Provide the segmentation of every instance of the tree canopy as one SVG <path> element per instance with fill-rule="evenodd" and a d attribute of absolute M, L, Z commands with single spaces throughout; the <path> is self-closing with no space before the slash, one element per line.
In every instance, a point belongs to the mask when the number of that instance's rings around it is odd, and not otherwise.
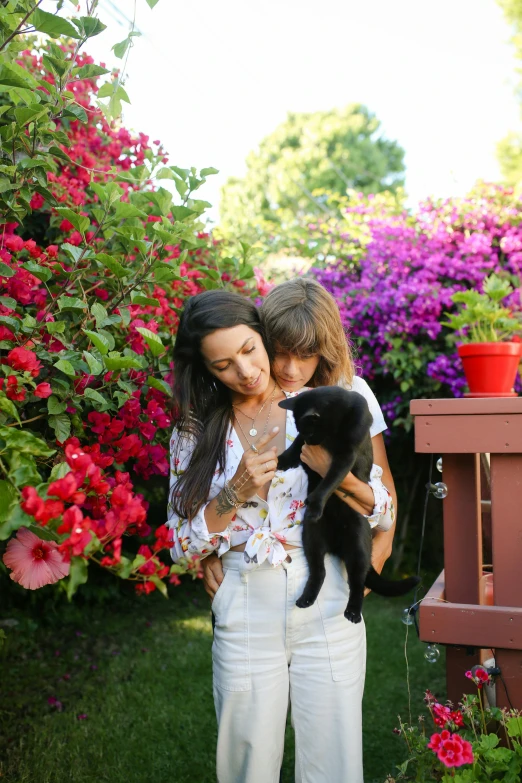
<path fill-rule="evenodd" d="M 247 157 L 247 172 L 244 178 L 230 178 L 222 190 L 221 215 L 223 231 L 251 235 L 262 226 L 272 225 L 276 233 L 278 227 L 287 229 L 294 219 L 305 214 L 325 212 L 325 194 L 343 196 L 349 188 L 366 194 L 395 189 L 403 184 L 404 152 L 397 142 L 384 138 L 381 132 L 381 122 L 362 104 L 352 104 L 340 109 L 307 113 L 289 113 L 286 120 L 261 142 L 258 149 Z"/>

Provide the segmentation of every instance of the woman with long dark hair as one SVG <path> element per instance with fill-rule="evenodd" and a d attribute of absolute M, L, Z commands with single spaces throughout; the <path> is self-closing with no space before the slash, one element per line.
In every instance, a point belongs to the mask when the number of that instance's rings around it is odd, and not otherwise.
<path fill-rule="evenodd" d="M 219 783 L 274 783 L 279 779 L 289 695 L 296 738 L 296 780 L 309 783 L 363 780 L 361 711 L 366 651 L 364 623 L 352 624 L 343 617 L 349 590 L 338 559 L 327 556 L 325 581 L 315 605 L 301 610 L 294 605 L 306 582 L 308 571 L 301 544 L 301 526 L 308 482 L 302 467 L 277 473 L 277 456 L 297 434 L 292 415 L 276 404 L 291 392 L 283 391 L 272 371 L 263 328 L 256 306 L 241 296 L 223 291 L 208 291 L 189 300 L 182 314 L 174 350 L 175 372 L 174 396 L 179 415 L 171 443 L 171 488 L 169 524 L 174 530 L 173 558 L 177 559 L 195 553 L 203 557 L 215 551 L 220 557 L 226 574 L 212 602 L 216 621 L 213 648 L 214 696 L 218 720 L 217 775 Z M 394 524 L 390 497 L 377 474 L 368 485 L 349 475 L 337 490 L 344 500 L 384 529 Z M 385 494 L 386 502 L 374 509 L 376 497 Z"/>

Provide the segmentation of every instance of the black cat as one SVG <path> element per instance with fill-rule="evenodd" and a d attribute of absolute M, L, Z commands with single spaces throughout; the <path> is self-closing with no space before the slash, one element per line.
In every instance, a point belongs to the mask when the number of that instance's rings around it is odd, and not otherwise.
<path fill-rule="evenodd" d="M 368 482 L 373 461 L 373 453 L 370 434 L 372 419 L 366 400 L 361 394 L 336 387 L 319 387 L 279 402 L 280 407 L 292 410 L 299 435 L 293 443 L 278 459 L 278 469 L 285 470 L 300 465 L 300 453 L 304 443 L 323 446 L 332 458 L 331 468 L 323 479 L 306 465 L 301 463 L 308 476 L 309 488 L 303 524 L 303 545 L 309 568 L 309 577 L 297 606 L 304 608 L 314 604 L 325 578 L 324 558 L 326 553 L 337 555 L 346 565 L 350 591 L 348 604 L 344 613 L 347 619 L 355 623 L 360 622 L 365 585 L 380 595 L 391 596 L 404 595 L 420 581 L 415 576 L 397 582 L 383 579 L 371 565 L 372 537 L 369 521 L 333 493 L 350 471 L 363 482 Z"/>

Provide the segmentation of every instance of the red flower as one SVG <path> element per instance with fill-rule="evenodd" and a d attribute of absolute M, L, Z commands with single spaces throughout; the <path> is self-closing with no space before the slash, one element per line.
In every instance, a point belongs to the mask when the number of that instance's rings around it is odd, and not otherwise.
<path fill-rule="evenodd" d="M 71 471 L 62 478 L 55 481 L 50 484 L 47 491 L 47 495 L 52 495 L 57 497 L 63 501 L 74 503 L 83 503 L 85 499 L 85 493 L 77 493 L 78 483 L 72 471 Z"/>
<path fill-rule="evenodd" d="M 173 539 L 173 530 L 168 528 L 164 523 L 153 532 L 157 540 L 153 543 L 153 550 L 157 552 L 164 548 L 169 549 L 171 548 Z"/>
<path fill-rule="evenodd" d="M 23 386 L 18 390 L 18 378 L 12 375 L 7 378 L 7 383 L 6 394 L 9 399 L 15 401 L 24 401 L 26 394 L 26 390 Z"/>
<path fill-rule="evenodd" d="M 37 493 L 34 487 L 27 486 L 22 489 L 22 494 L 23 500 L 21 504 L 22 510 L 29 515 L 34 517 L 37 522 L 44 526 L 52 519 L 58 518 L 63 514 L 64 507 L 62 501 L 48 500 L 43 500 Z"/>
<path fill-rule="evenodd" d="M 49 383 L 44 382 L 37 385 L 36 389 L 33 391 L 34 395 L 40 398 L 45 399 L 52 395 L 52 389 Z"/>
<path fill-rule="evenodd" d="M 20 237 L 16 235 L 12 234 L 6 236 L 5 239 L 4 244 L 9 250 L 13 252 L 17 252 L 21 251 L 24 247 L 24 240 Z"/>
<path fill-rule="evenodd" d="M 463 716 L 461 712 L 458 710 L 450 712 L 450 720 L 458 727 L 462 727 L 464 724 Z"/>
<path fill-rule="evenodd" d="M 33 352 L 21 347 L 17 347 L 10 351 L 7 356 L 7 364 L 14 369 L 23 372 L 30 372 L 33 377 L 37 377 L 40 371 L 42 366 Z"/>
<path fill-rule="evenodd" d="M 12 341 L 16 338 L 15 337 L 12 331 L 6 326 L 2 324 L 0 324 L 0 340 L 8 340 Z"/>
<path fill-rule="evenodd" d="M 438 703 L 436 703 L 432 706 L 433 714 L 433 719 L 436 725 L 443 727 L 450 721 L 451 712 L 449 708 L 445 706 Z"/>

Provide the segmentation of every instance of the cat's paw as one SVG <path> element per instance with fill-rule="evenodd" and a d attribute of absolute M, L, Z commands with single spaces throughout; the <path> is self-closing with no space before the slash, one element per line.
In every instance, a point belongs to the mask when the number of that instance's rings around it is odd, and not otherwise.
<path fill-rule="evenodd" d="M 346 619 L 355 624 L 360 623 L 362 619 L 362 615 L 359 611 L 348 608 L 343 612 Z"/>
<path fill-rule="evenodd" d="M 296 606 L 300 608 L 307 608 L 315 603 L 316 597 L 309 594 L 303 593 L 300 598 L 296 602 Z"/>

